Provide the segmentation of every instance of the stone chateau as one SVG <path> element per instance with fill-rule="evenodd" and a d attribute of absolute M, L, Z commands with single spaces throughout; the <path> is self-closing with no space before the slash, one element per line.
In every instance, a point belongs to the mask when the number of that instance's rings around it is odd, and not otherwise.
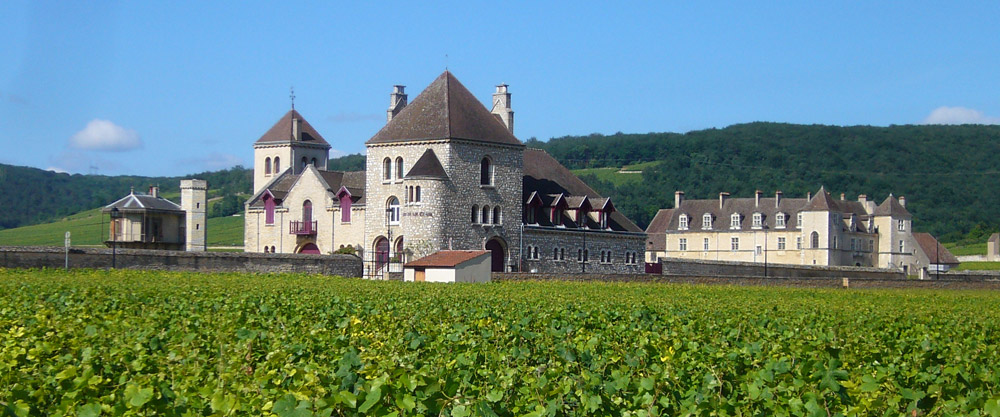
<path fill-rule="evenodd" d="M 660 210 L 647 228 L 647 262 L 653 262 L 660 257 L 762 263 L 837 266 L 859 266 L 898 269 L 914 275 L 929 270 L 946 270 L 958 261 L 930 235 L 912 232 L 912 216 L 905 208 L 906 198 L 889 195 L 879 206 L 862 194 L 855 201 L 847 200 L 843 194 L 836 200 L 822 186 L 815 195 L 810 194 L 803 198 L 788 198 L 779 191 L 767 198 L 758 190 L 752 198 L 731 198 L 729 193 L 720 193 L 718 199 L 686 199 L 683 191 L 675 192 L 674 208 Z"/>
<path fill-rule="evenodd" d="M 254 195 L 246 202 L 245 251 L 265 253 L 304 253 L 325 254 L 353 247 L 365 260 L 366 275 L 377 276 L 405 262 L 445 249 L 490 251 L 492 271 L 642 273 L 646 234 L 616 209 L 611 199 L 602 197 L 544 151 L 528 148 L 514 136 L 514 114 L 507 85 L 497 85 L 489 110 L 447 70 L 409 104 L 404 86 L 393 86 L 386 125 L 367 141 L 366 171 L 356 172 L 327 171 L 330 144 L 293 108 L 254 144 Z"/>

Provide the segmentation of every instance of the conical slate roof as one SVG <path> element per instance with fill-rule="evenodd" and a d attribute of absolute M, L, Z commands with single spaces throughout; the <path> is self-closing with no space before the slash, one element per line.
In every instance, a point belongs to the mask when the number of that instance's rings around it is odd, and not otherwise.
<path fill-rule="evenodd" d="M 510 145 L 523 145 L 485 106 L 448 71 L 445 71 L 397 115 L 366 143 L 375 144 L 434 139 L 460 139 Z"/>
<path fill-rule="evenodd" d="M 817 193 L 801 211 L 833 211 L 837 206 L 829 193 L 825 191 L 825 189 L 822 185 Z"/>
<path fill-rule="evenodd" d="M 292 119 L 296 118 L 301 121 L 302 143 L 306 143 L 330 146 L 323 138 L 297 111 L 293 109 L 288 112 L 278 121 L 259 139 L 254 144 L 281 142 L 285 143 L 293 141 L 292 132 Z"/>
<path fill-rule="evenodd" d="M 427 149 L 424 153 L 411 168 L 405 177 L 409 179 L 425 178 L 430 179 L 440 179 L 447 180 L 448 176 L 441 163 L 432 149 Z"/>
<path fill-rule="evenodd" d="M 911 214 L 899 202 L 891 193 L 874 211 L 874 216 L 891 216 L 907 218 L 911 217 Z"/>

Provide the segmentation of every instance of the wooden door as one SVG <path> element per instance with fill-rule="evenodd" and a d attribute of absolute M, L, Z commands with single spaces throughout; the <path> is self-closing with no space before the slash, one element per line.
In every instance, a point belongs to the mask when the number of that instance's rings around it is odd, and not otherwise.
<path fill-rule="evenodd" d="M 414 274 L 414 280 L 417 282 L 425 282 L 426 278 L 425 277 L 425 270 L 423 269 L 415 269 Z"/>

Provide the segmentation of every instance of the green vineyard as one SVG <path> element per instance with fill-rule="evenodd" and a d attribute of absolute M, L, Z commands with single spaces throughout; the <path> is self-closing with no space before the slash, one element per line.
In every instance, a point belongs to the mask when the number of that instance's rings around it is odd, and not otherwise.
<path fill-rule="evenodd" d="M 1000 293 L 904 290 L 876 291 L 545 282 L 429 285 L 296 275 L 209 274 L 127 271 L 0 270 L 0 415 L 266 415 L 289 416 L 371 415 L 534 416 L 589 415 L 867 416 L 872 415 L 1000 415 Z"/>

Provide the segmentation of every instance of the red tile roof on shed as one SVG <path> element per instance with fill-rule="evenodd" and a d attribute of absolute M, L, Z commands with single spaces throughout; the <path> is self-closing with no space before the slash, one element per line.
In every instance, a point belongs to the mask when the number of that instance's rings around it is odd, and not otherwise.
<path fill-rule="evenodd" d="M 404 267 L 455 267 L 463 263 L 481 256 L 491 254 L 487 251 L 465 250 L 453 250 L 451 251 L 439 251 L 427 256 L 405 264 Z"/>

